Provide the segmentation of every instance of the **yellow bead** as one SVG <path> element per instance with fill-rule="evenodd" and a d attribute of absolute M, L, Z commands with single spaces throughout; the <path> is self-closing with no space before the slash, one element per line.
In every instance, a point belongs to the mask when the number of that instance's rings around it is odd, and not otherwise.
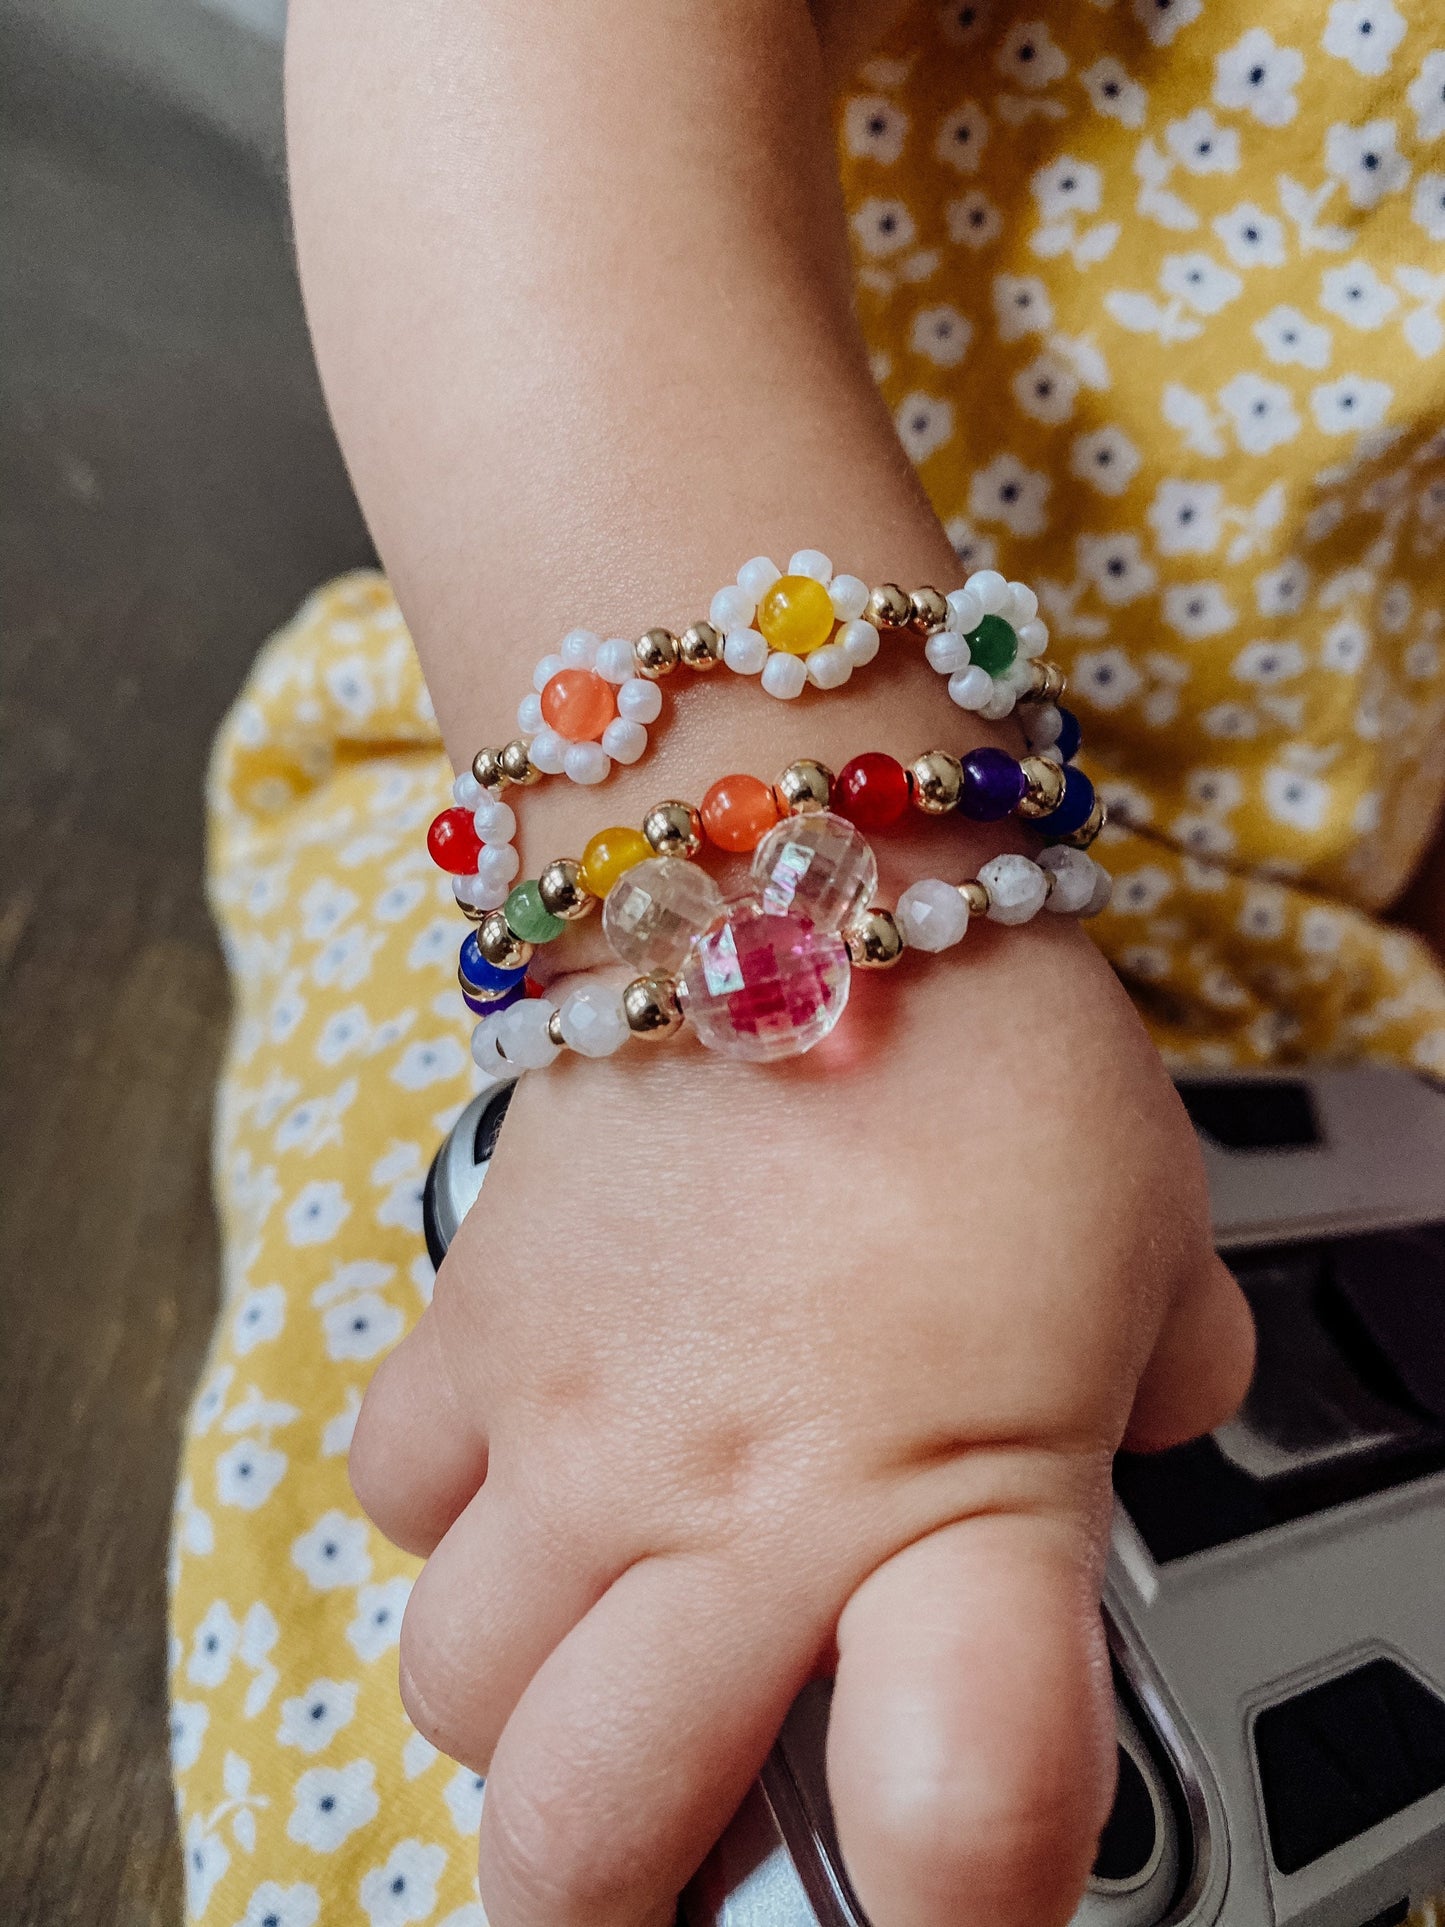
<path fill-rule="evenodd" d="M 580 869 L 580 881 L 594 897 L 605 899 L 612 886 L 624 872 L 655 855 L 651 845 L 639 831 L 631 827 L 617 826 L 602 830 L 591 838 L 584 851 Z"/>
<path fill-rule="evenodd" d="M 767 590 L 758 606 L 756 621 L 758 628 L 773 649 L 800 656 L 807 655 L 827 642 L 834 626 L 835 618 L 828 590 L 814 578 L 802 576 L 782 576 Z"/>

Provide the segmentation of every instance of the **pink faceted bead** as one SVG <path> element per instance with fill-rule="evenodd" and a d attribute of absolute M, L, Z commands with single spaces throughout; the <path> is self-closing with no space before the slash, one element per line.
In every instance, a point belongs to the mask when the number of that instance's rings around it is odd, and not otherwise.
<path fill-rule="evenodd" d="M 752 899 L 732 904 L 694 943 L 681 977 L 687 1015 L 704 1045 L 730 1057 L 766 1062 L 805 1053 L 830 1032 L 847 1003 L 850 985 L 850 963 L 842 938 L 795 914 L 772 914 Z"/>

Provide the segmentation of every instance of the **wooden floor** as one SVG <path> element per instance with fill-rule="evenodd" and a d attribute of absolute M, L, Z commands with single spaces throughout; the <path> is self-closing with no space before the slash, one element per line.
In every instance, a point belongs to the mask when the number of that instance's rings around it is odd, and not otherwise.
<path fill-rule="evenodd" d="M 179 1922 L 182 1911 L 165 1751 L 164 1559 L 179 1423 L 202 1360 L 217 1296 L 207 1160 L 211 1092 L 228 1013 L 225 977 L 203 902 L 201 786 L 208 741 L 258 642 L 315 581 L 369 553 L 310 371 L 278 189 L 239 153 L 146 98 L 79 69 L 0 18 L 0 70 L 5 71 L 3 259 L 0 773 L 0 1922 L 15 1927 Z"/>

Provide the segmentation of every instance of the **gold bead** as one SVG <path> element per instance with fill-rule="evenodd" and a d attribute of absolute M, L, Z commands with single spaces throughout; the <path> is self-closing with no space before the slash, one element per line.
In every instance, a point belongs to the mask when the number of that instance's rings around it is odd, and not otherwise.
<path fill-rule="evenodd" d="M 529 786 L 540 779 L 541 772 L 536 769 L 531 762 L 527 742 L 519 737 L 505 745 L 499 754 L 500 767 L 507 782 L 520 786 Z"/>
<path fill-rule="evenodd" d="M 1059 806 L 1064 794 L 1065 778 L 1062 766 L 1042 757 L 1032 755 L 1021 758 L 1020 767 L 1026 783 L 1025 793 L 1017 806 L 1017 815 L 1027 819 L 1038 819 L 1048 815 Z"/>
<path fill-rule="evenodd" d="M 622 993 L 623 1009 L 629 1029 L 633 1035 L 647 1039 L 662 1039 L 672 1036 L 682 1027 L 684 1019 L 676 981 L 666 975 L 655 974 L 638 978 L 627 984 Z"/>
<path fill-rule="evenodd" d="M 554 1008 L 549 1018 L 547 1026 L 547 1035 L 550 1041 L 558 1048 L 565 1048 L 566 1044 L 561 1025 L 561 1013 L 560 1008 Z"/>
<path fill-rule="evenodd" d="M 899 962 L 905 947 L 904 940 L 892 913 L 880 907 L 872 907 L 842 933 L 850 958 L 855 966 L 863 968 L 887 968 Z"/>
<path fill-rule="evenodd" d="M 570 922 L 586 916 L 595 906 L 597 899 L 581 882 L 579 861 L 562 857 L 553 861 L 542 870 L 538 879 L 539 896 L 545 909 L 554 916 Z"/>
<path fill-rule="evenodd" d="M 961 795 L 962 771 L 960 760 L 945 752 L 933 750 L 917 758 L 910 767 L 911 793 L 915 807 L 926 814 L 941 815 L 955 808 Z"/>
<path fill-rule="evenodd" d="M 458 900 L 458 907 L 466 919 L 473 924 L 480 923 L 489 913 L 479 907 Z"/>
<path fill-rule="evenodd" d="M 1063 671 L 1058 664 L 1039 657 L 1031 663 L 1031 685 L 1020 700 L 1044 703 L 1057 703 L 1065 693 L 1066 679 Z"/>
<path fill-rule="evenodd" d="M 497 909 L 488 913 L 477 928 L 477 943 L 482 956 L 490 963 L 501 969 L 517 969 L 527 965 L 534 953 L 534 945 L 515 936 L 507 923 L 503 909 Z"/>
<path fill-rule="evenodd" d="M 969 912 L 971 918 L 981 917 L 987 914 L 990 904 L 989 894 L 986 886 L 976 879 L 971 879 L 958 886 Z"/>
<path fill-rule="evenodd" d="M 507 780 L 501 764 L 501 753 L 494 748 L 482 748 L 473 759 L 471 767 L 474 778 L 482 788 L 491 791 L 500 791 Z"/>
<path fill-rule="evenodd" d="M 642 823 L 642 833 L 657 855 L 666 857 L 693 858 L 701 851 L 703 839 L 701 820 L 697 810 L 685 802 L 670 800 L 660 803 L 648 812 Z"/>
<path fill-rule="evenodd" d="M 684 664 L 695 672 L 709 672 L 723 661 L 724 636 L 711 622 L 703 620 L 692 624 L 683 633 L 678 642 L 679 653 Z"/>
<path fill-rule="evenodd" d="M 1083 824 L 1075 831 L 1059 839 L 1062 843 L 1075 848 L 1086 849 L 1093 843 L 1108 820 L 1107 808 L 1101 799 L 1096 797 L 1093 808 Z"/>
<path fill-rule="evenodd" d="M 634 657 L 639 674 L 648 679 L 655 681 L 672 672 L 678 665 L 680 654 L 678 639 L 666 628 L 654 628 L 647 631 L 634 646 Z"/>
<path fill-rule="evenodd" d="M 774 795 L 783 814 L 808 814 L 828 809 L 834 779 L 833 772 L 819 762 L 801 758 L 787 767 L 774 785 Z"/>
<path fill-rule="evenodd" d="M 937 589 L 930 586 L 924 586 L 912 592 L 909 598 L 911 613 L 911 626 L 919 634 L 929 637 L 942 631 L 946 625 L 949 612 L 946 598 Z"/>
<path fill-rule="evenodd" d="M 885 583 L 871 591 L 865 613 L 867 619 L 877 628 L 900 629 L 907 627 L 912 619 L 912 605 L 909 598 L 896 584 Z"/>
<path fill-rule="evenodd" d="M 1054 870 L 1045 868 L 1043 872 L 1045 883 L 1045 903 L 1053 894 L 1057 885 L 1057 875 Z"/>

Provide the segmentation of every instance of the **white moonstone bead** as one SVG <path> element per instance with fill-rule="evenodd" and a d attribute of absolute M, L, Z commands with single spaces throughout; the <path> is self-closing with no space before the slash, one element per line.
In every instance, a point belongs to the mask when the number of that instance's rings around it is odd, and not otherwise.
<path fill-rule="evenodd" d="M 485 882 L 494 886 L 510 882 L 517 874 L 520 867 L 520 857 L 515 847 L 509 843 L 485 844 L 476 859 L 476 875 Z"/>
<path fill-rule="evenodd" d="M 940 674 L 950 676 L 968 668 L 971 662 L 971 654 L 968 642 L 962 633 L 946 629 L 929 638 L 925 646 L 925 657 L 931 667 Z"/>
<path fill-rule="evenodd" d="M 533 689 L 540 693 L 553 676 L 567 666 L 559 654 L 554 653 L 543 657 L 537 664 L 533 674 Z"/>
<path fill-rule="evenodd" d="M 647 725 L 655 721 L 661 713 L 662 693 L 656 684 L 644 678 L 636 677 L 620 685 L 617 696 L 618 713 L 623 719 Z"/>
<path fill-rule="evenodd" d="M 869 594 L 868 584 L 856 576 L 844 574 L 834 578 L 829 586 L 829 594 L 833 609 L 840 622 L 846 622 L 862 617 L 867 606 Z"/>
<path fill-rule="evenodd" d="M 993 692 L 993 682 L 987 671 L 975 664 L 952 675 L 948 683 L 948 693 L 951 700 L 959 707 L 970 711 L 978 711 L 991 699 Z"/>
<path fill-rule="evenodd" d="M 597 742 L 570 743 L 565 750 L 564 769 L 569 779 L 580 785 L 590 786 L 603 782 L 610 771 L 611 759 L 607 751 Z"/>
<path fill-rule="evenodd" d="M 619 989 L 602 983 L 586 983 L 571 992 L 560 1007 L 560 1029 L 568 1047 L 579 1054 L 592 1058 L 606 1057 L 616 1051 L 628 1036 L 628 1027 Z"/>
<path fill-rule="evenodd" d="M 696 864 L 678 858 L 651 858 L 638 863 L 624 873 L 610 889 L 602 909 L 603 932 L 614 953 L 626 964 L 648 970 L 676 971 L 685 960 L 694 937 L 709 926 L 722 908 L 722 894 L 715 880 Z"/>
<path fill-rule="evenodd" d="M 452 787 L 453 801 L 457 806 L 468 809 L 475 809 L 484 794 L 482 787 L 470 770 L 465 770 L 455 777 Z"/>
<path fill-rule="evenodd" d="M 501 1019 L 505 1013 L 493 1013 L 480 1021 L 473 1030 L 470 1042 L 471 1055 L 478 1068 L 492 1078 L 505 1078 L 513 1068 L 501 1052 L 499 1035 Z"/>
<path fill-rule="evenodd" d="M 590 668 L 594 666 L 602 640 L 594 633 L 584 629 L 573 629 L 563 639 L 560 649 L 564 662 L 571 667 Z"/>
<path fill-rule="evenodd" d="M 616 684 L 622 684 L 635 674 L 635 662 L 632 643 L 624 638 L 612 638 L 602 643 L 598 651 L 594 667 L 606 681 Z"/>
<path fill-rule="evenodd" d="M 1043 654 L 1048 644 L 1049 634 L 1047 627 L 1042 621 L 1035 618 L 1016 628 L 1019 654 L 1025 661 L 1030 661 Z"/>
<path fill-rule="evenodd" d="M 836 633 L 832 645 L 843 649 L 853 667 L 861 667 L 872 661 L 879 654 L 880 642 L 877 628 L 869 621 L 854 618 L 844 623 Z"/>
<path fill-rule="evenodd" d="M 1096 916 L 1108 907 L 1112 896 L 1114 884 L 1112 875 L 1100 864 L 1093 862 L 1095 874 L 1093 893 L 1089 903 L 1081 914 L 1086 917 Z"/>
<path fill-rule="evenodd" d="M 969 915 L 967 903 L 958 888 L 939 879 L 929 878 L 914 883 L 899 898 L 895 912 L 895 918 L 908 946 L 927 952 L 941 951 L 959 942 L 967 930 Z"/>
<path fill-rule="evenodd" d="M 979 871 L 979 880 L 988 889 L 990 901 L 988 915 L 991 920 L 1006 925 L 1016 925 L 1028 922 L 1042 907 L 1048 894 L 1044 873 L 1037 863 L 1020 854 L 1006 853 L 989 860 Z"/>
<path fill-rule="evenodd" d="M 766 664 L 769 653 L 767 641 L 760 633 L 750 627 L 739 627 L 727 632 L 724 647 L 724 662 L 736 673 L 747 675 L 759 674 Z"/>
<path fill-rule="evenodd" d="M 1031 751 L 1038 753 L 1057 742 L 1062 731 L 1062 717 L 1057 705 L 1050 703 L 1029 706 L 1024 723 L 1025 739 Z"/>
<path fill-rule="evenodd" d="M 771 695 L 783 700 L 790 700 L 800 695 L 807 682 L 807 668 L 803 658 L 782 652 L 771 652 L 761 674 L 762 687 Z"/>
<path fill-rule="evenodd" d="M 506 803 L 488 796 L 478 804 L 473 813 L 473 823 L 478 835 L 485 844 L 504 844 L 512 842 L 516 835 L 517 819 L 514 811 Z"/>
<path fill-rule="evenodd" d="M 1061 914 L 1082 915 L 1086 909 L 1094 893 L 1096 867 L 1084 851 L 1063 845 L 1046 848 L 1038 859 L 1040 867 L 1054 876 L 1055 884 L 1047 903 L 1050 911 Z"/>
<path fill-rule="evenodd" d="M 618 716 L 605 728 L 601 740 L 601 747 L 614 761 L 626 765 L 635 764 L 645 752 L 648 740 L 646 727 L 639 722 Z"/>
<path fill-rule="evenodd" d="M 1038 612 L 1038 597 L 1032 589 L 1020 582 L 1013 581 L 1008 584 L 1010 595 L 1010 607 L 1003 612 L 1015 630 L 1033 619 Z"/>
<path fill-rule="evenodd" d="M 717 591 L 710 604 L 709 619 L 716 628 L 725 635 L 734 628 L 747 628 L 752 622 L 756 606 L 755 600 L 747 591 L 735 584 L 729 584 Z"/>
<path fill-rule="evenodd" d="M 501 907 L 510 891 L 510 881 L 490 882 L 474 874 L 453 879 L 453 893 L 459 905 L 464 904 L 476 909 L 489 910 Z"/>
<path fill-rule="evenodd" d="M 998 570 L 987 569 L 975 572 L 966 579 L 965 588 L 973 592 L 983 609 L 984 613 L 1002 613 L 1011 599 L 1008 581 Z"/>
<path fill-rule="evenodd" d="M 559 733 L 548 728 L 543 728 L 534 735 L 529 746 L 529 758 L 539 772 L 549 775 L 563 774 L 568 743 Z"/>
<path fill-rule="evenodd" d="M 824 645 L 813 651 L 804 659 L 808 678 L 820 689 L 832 689 L 842 686 L 851 676 L 853 665 L 844 648 L 835 643 Z"/>
<path fill-rule="evenodd" d="M 951 591 L 946 598 L 949 611 L 948 628 L 960 634 L 968 634 L 979 625 L 985 612 L 980 598 L 968 587 Z"/>
<path fill-rule="evenodd" d="M 531 736 L 544 726 L 544 721 L 540 693 L 530 692 L 520 701 L 517 711 L 517 723 L 522 735 Z"/>
<path fill-rule="evenodd" d="M 804 549 L 794 553 L 790 559 L 787 574 L 808 577 L 826 585 L 830 582 L 832 571 L 831 560 L 819 550 Z"/>
<path fill-rule="evenodd" d="M 779 579 L 781 572 L 770 558 L 762 556 L 751 559 L 740 568 L 737 575 L 737 585 L 756 601 Z"/>
<path fill-rule="evenodd" d="M 523 998 L 500 1014 L 499 1035 L 502 1051 L 511 1063 L 521 1069 L 540 1069 L 548 1067 L 558 1055 L 560 1048 L 548 1035 L 548 1024 L 557 1007 L 547 998 Z"/>
<path fill-rule="evenodd" d="M 978 712 L 985 720 L 994 721 L 1002 720 L 1012 713 L 1017 701 L 1017 695 L 1014 689 L 1003 683 L 995 682 L 993 691 L 988 700 Z"/>

